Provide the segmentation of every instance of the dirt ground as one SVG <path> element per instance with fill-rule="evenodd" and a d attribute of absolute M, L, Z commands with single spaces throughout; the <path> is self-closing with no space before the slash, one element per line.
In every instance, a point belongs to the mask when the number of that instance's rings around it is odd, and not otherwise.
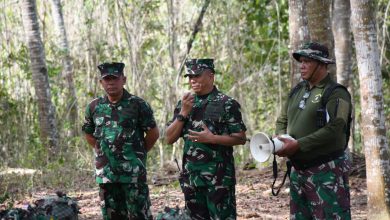
<path fill-rule="evenodd" d="M 272 179 L 270 173 L 262 173 L 256 170 L 239 172 L 238 183 L 236 187 L 237 209 L 238 219 L 270 219 L 274 220 L 283 219 L 289 219 L 289 196 L 287 187 L 282 188 L 280 194 L 276 197 L 271 195 L 270 184 L 272 184 Z M 174 207 L 184 207 L 184 200 L 181 192 L 177 184 L 166 186 L 150 186 L 151 196 L 152 210 L 155 216 L 158 211 L 163 211 L 165 206 Z M 366 208 L 367 204 L 366 191 L 366 182 L 364 178 L 352 176 L 350 180 L 351 190 L 352 219 L 360 220 L 361 219 L 366 219 Z M 89 219 L 87 220 L 101 219 L 101 215 L 98 207 L 99 201 L 97 188 L 86 191 L 76 193 L 81 209 L 81 214 L 80 219 Z"/>
<path fill-rule="evenodd" d="M 238 219 L 289 219 L 289 203 L 288 180 L 278 196 L 272 196 L 270 187 L 273 179 L 270 168 L 261 169 L 244 170 L 240 169 L 237 173 L 237 182 L 236 189 L 237 209 Z M 159 211 L 163 211 L 166 206 L 173 208 L 177 206 L 181 208 L 184 207 L 184 200 L 178 182 L 175 178 L 176 174 L 170 175 L 162 173 L 158 174 L 150 174 L 150 190 L 153 216 L 155 216 Z M 367 201 L 367 197 L 364 161 L 358 159 L 350 175 L 352 219 L 358 220 L 362 219 L 366 219 Z M 84 186 L 77 190 L 71 192 L 67 192 L 67 195 L 76 199 L 81 208 L 80 211 L 79 219 L 84 220 L 97 220 L 102 219 L 99 206 L 98 191 L 97 185 L 92 183 L 93 187 L 84 187 L 92 184 L 79 184 Z M 32 193 L 28 198 L 19 201 L 15 201 L 14 207 L 20 207 L 27 202 L 31 202 L 48 194 L 54 194 L 54 190 L 40 189 Z M 279 182 L 284 172 L 279 174 Z M 0 210 L 4 207 L 0 205 Z"/>

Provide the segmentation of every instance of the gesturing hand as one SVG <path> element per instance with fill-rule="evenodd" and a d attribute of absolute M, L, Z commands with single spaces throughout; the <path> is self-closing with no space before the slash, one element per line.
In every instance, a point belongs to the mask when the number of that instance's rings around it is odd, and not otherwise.
<path fill-rule="evenodd" d="M 205 124 L 202 125 L 203 131 L 198 132 L 191 130 L 189 130 L 189 134 L 188 138 L 192 141 L 194 142 L 205 143 L 211 143 L 214 135 L 208 128 Z"/>
<path fill-rule="evenodd" d="M 185 94 L 184 95 L 181 100 L 182 101 L 182 105 L 180 114 L 187 116 L 190 112 L 193 106 L 194 100 L 194 96 L 189 92 Z"/>

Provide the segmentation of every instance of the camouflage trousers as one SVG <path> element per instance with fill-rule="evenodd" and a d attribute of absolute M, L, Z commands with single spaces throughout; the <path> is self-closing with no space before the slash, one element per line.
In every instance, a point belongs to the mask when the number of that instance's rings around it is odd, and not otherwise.
<path fill-rule="evenodd" d="M 101 202 L 101 207 L 103 218 L 105 220 L 136 220 L 153 219 L 150 209 L 151 204 L 149 196 L 149 191 L 148 187 L 146 183 L 140 183 L 136 184 L 132 183 L 109 183 L 105 184 L 99 184 L 99 194 Z"/>
<path fill-rule="evenodd" d="M 191 219 L 202 220 L 214 219 L 215 220 L 232 220 L 236 219 L 236 207 L 235 190 L 235 186 L 222 186 L 218 187 L 214 186 L 206 187 L 194 187 L 186 184 L 184 193 L 186 208 L 189 212 Z"/>
<path fill-rule="evenodd" d="M 336 159 L 318 166 L 309 168 L 304 170 L 295 170 L 293 167 L 290 178 L 290 219 L 302 220 L 305 219 L 338 219 L 347 220 L 351 219 L 350 206 L 350 198 L 348 178 L 350 167 L 350 162 L 346 155 L 344 155 Z"/>

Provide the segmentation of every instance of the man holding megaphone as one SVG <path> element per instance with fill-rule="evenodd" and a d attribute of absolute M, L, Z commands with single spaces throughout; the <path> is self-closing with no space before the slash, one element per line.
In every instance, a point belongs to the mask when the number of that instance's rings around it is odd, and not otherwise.
<path fill-rule="evenodd" d="M 293 57 L 300 63 L 302 81 L 291 91 L 276 122 L 276 135 L 288 134 L 294 138 L 277 137 L 280 141 L 284 142 L 283 147 L 274 154 L 289 158 L 293 166 L 290 178 L 290 211 L 291 219 L 351 219 L 350 198 L 348 180 L 350 165 L 349 159 L 344 150 L 348 141 L 351 105 L 351 98 L 349 92 L 342 86 L 333 81 L 327 71 L 327 65 L 336 63 L 329 57 L 327 46 L 311 42 L 303 45 L 300 49 L 293 53 Z"/>

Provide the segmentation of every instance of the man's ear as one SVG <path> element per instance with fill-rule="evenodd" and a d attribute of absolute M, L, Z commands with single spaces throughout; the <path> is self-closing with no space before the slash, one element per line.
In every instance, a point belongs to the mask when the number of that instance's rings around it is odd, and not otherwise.
<path fill-rule="evenodd" d="M 126 76 L 123 76 L 123 84 L 125 84 L 127 79 Z"/>
<path fill-rule="evenodd" d="M 318 62 L 321 68 L 323 68 L 327 69 L 327 64 L 320 62 Z"/>
<path fill-rule="evenodd" d="M 212 80 L 215 80 L 215 73 L 214 73 L 211 71 L 209 71 L 210 76 Z"/>
<path fill-rule="evenodd" d="M 208 68 L 205 73 L 209 75 L 210 77 L 214 77 L 214 73 L 210 70 Z"/>

